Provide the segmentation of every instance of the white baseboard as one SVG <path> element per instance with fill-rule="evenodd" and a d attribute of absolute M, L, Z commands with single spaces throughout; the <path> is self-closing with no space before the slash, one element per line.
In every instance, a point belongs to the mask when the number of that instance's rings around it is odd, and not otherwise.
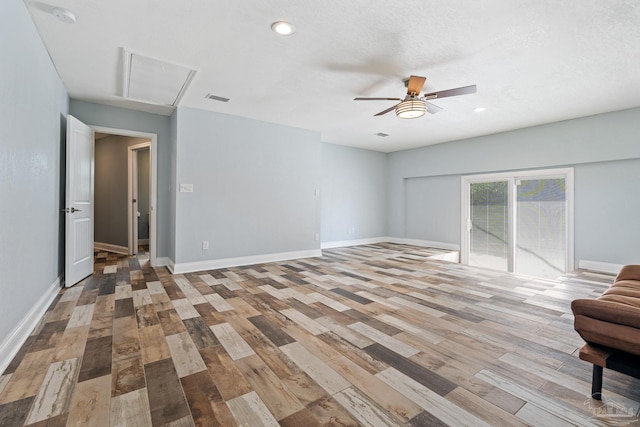
<path fill-rule="evenodd" d="M 129 253 L 129 248 L 127 247 L 99 242 L 94 242 L 94 249 L 99 250 L 111 252 L 121 254 L 128 255 Z"/>
<path fill-rule="evenodd" d="M 165 257 L 157 257 L 154 265 L 151 266 L 156 267 L 160 267 L 173 265 L 173 261 L 169 259 L 171 258 Z"/>
<path fill-rule="evenodd" d="M 312 249 L 314 250 L 297 251 L 241 257 L 209 260 L 195 262 L 181 263 L 176 263 L 170 262 L 167 266 L 173 274 L 180 274 L 201 271 L 232 267 L 266 263 L 313 257 L 320 257 L 322 254 L 320 249 Z"/>
<path fill-rule="evenodd" d="M 613 274 L 617 274 L 623 266 L 622 264 L 617 264 L 585 260 L 579 260 L 578 266 L 580 269 L 584 269 L 593 271 Z"/>
<path fill-rule="evenodd" d="M 376 244 L 381 243 L 388 242 L 389 237 L 380 237 L 376 238 L 371 238 L 348 240 L 339 241 L 323 242 L 321 244 L 321 249 L 328 249 L 344 247 L 363 245 Z"/>
<path fill-rule="evenodd" d="M 403 238 L 391 237 L 387 237 L 389 243 L 403 244 L 424 247 L 443 249 L 455 251 L 460 251 L 460 244 L 455 244 L 442 242 L 430 241 L 415 239 Z"/>
<path fill-rule="evenodd" d="M 61 289 L 62 277 L 59 277 L 45 292 L 20 322 L 10 333 L 0 345 L 0 374 L 4 371 L 10 363 L 45 313 Z"/>

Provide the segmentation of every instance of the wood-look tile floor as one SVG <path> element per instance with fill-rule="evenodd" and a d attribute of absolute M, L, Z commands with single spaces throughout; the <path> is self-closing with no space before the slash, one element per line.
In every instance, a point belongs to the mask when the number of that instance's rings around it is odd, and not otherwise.
<path fill-rule="evenodd" d="M 555 280 L 542 280 L 474 268 L 431 258 L 440 251 L 401 245 L 381 244 L 323 251 L 324 257 L 172 276 L 165 268 L 149 268 L 146 258 L 97 253 L 94 275 L 72 288 L 63 290 L 0 379 L 0 426 L 318 426 L 370 426 L 603 425 L 589 399 L 591 366 L 576 356 L 582 341 L 573 329 L 569 302 L 576 297 L 597 297 L 611 282 L 612 276 L 581 272 Z M 640 398 L 640 381 L 605 370 L 604 392 L 609 401 L 632 412 L 638 409 Z"/>

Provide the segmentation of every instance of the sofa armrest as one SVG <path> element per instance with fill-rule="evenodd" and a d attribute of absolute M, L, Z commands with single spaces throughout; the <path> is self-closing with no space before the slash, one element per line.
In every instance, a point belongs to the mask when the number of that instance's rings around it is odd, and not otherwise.
<path fill-rule="evenodd" d="M 598 299 L 577 299 L 571 302 L 571 306 L 574 316 L 584 316 L 602 321 L 631 327 L 640 329 L 640 301 L 633 299 L 627 303 L 620 301 L 610 301 Z"/>
<path fill-rule="evenodd" d="M 636 280 L 640 281 L 640 265 L 624 265 L 616 277 L 615 282 L 623 280 Z"/>

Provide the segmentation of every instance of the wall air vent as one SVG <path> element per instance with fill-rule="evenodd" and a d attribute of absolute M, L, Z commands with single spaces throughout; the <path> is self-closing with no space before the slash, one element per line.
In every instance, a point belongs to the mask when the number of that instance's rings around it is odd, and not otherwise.
<path fill-rule="evenodd" d="M 209 93 L 209 94 L 206 95 L 205 98 L 218 101 L 225 102 L 225 103 L 229 101 L 231 99 L 223 97 L 214 95 Z"/>
<path fill-rule="evenodd" d="M 150 57 L 123 49 L 124 57 L 123 97 L 129 99 L 157 105 L 170 106 L 176 106 L 194 77 L 197 70 L 191 67 Z"/>

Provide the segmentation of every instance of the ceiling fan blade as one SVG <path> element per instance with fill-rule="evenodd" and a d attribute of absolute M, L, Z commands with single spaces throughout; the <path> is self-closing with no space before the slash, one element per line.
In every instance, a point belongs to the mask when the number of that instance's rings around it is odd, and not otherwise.
<path fill-rule="evenodd" d="M 452 89 L 441 91 L 424 94 L 424 98 L 429 99 L 437 99 L 447 97 L 462 95 L 476 93 L 477 89 L 475 84 L 468 86 Z"/>
<path fill-rule="evenodd" d="M 377 98 L 361 97 L 357 97 L 353 99 L 358 101 L 363 100 L 395 100 L 400 101 L 403 99 L 399 98 Z"/>
<path fill-rule="evenodd" d="M 375 116 L 380 116 L 385 114 L 395 109 L 398 104 L 395 105 L 389 108 L 374 115 Z"/>
<path fill-rule="evenodd" d="M 427 112 L 431 114 L 435 114 L 444 109 L 434 104 L 427 102 L 426 101 Z"/>
<path fill-rule="evenodd" d="M 415 76 L 411 75 L 407 83 L 407 94 L 410 95 L 412 94 L 419 95 L 423 87 L 426 80 L 426 78 L 424 77 L 419 76 Z"/>

